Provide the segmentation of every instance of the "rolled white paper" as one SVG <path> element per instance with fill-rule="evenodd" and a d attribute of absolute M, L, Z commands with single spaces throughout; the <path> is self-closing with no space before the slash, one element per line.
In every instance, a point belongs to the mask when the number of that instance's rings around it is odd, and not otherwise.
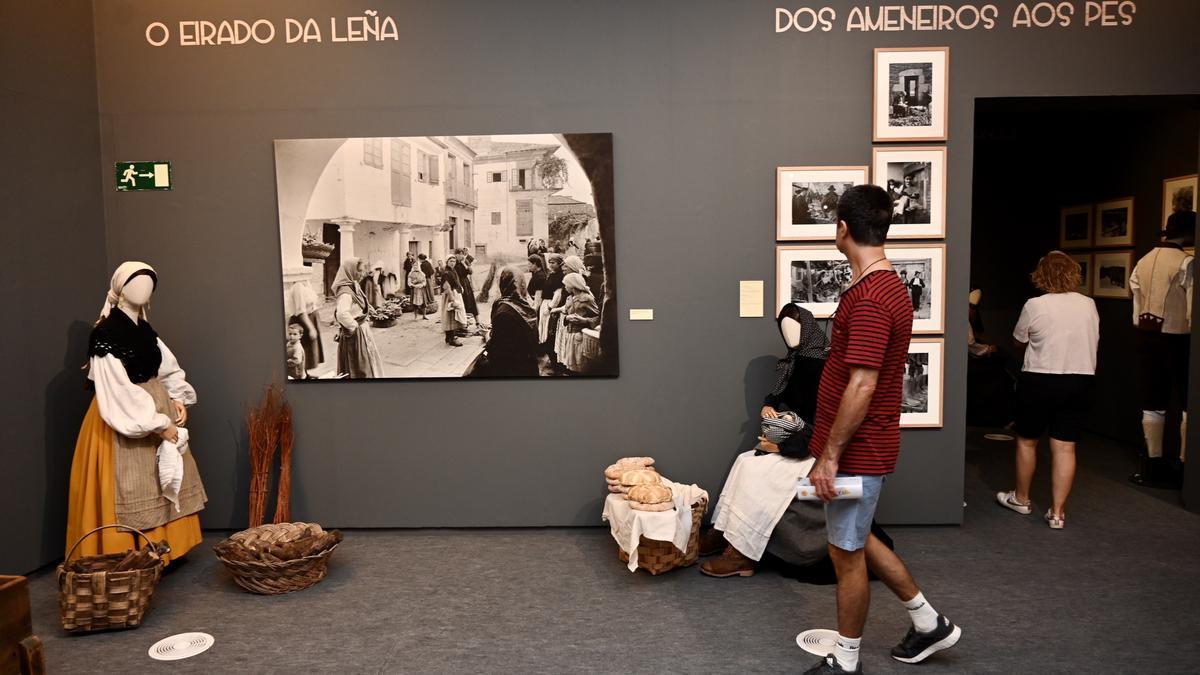
<path fill-rule="evenodd" d="M 834 481 L 835 500 L 852 499 L 860 499 L 863 494 L 862 480 L 860 476 L 850 476 L 848 477 L 837 477 Z M 813 501 L 819 500 L 815 489 L 807 477 L 799 479 L 797 486 L 797 496 L 798 500 Z"/>

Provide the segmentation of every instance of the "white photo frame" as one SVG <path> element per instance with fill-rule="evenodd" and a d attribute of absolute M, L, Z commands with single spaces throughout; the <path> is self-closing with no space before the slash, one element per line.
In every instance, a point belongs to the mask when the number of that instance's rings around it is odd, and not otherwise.
<path fill-rule="evenodd" d="M 1133 250 L 1114 252 L 1098 252 L 1093 255 L 1092 284 L 1092 297 L 1097 298 L 1128 299 L 1132 298 L 1130 279 L 1134 264 Z"/>
<path fill-rule="evenodd" d="M 1073 253 L 1067 255 L 1081 266 L 1081 281 L 1080 286 L 1075 289 L 1075 292 L 1089 296 L 1092 294 L 1092 271 L 1094 263 L 1093 254 L 1089 253 Z"/>
<path fill-rule="evenodd" d="M 1120 199 L 1100 203 L 1095 206 L 1094 241 L 1094 247 L 1133 247 L 1135 226 L 1134 221 L 1134 207 L 1135 201 L 1133 197 Z"/>
<path fill-rule="evenodd" d="M 1186 202 L 1190 191 L 1190 211 L 1196 211 L 1198 207 L 1198 175 L 1194 174 L 1164 180 L 1162 222 L 1162 230 L 1166 228 L 1167 220 L 1178 207 L 1187 210 Z"/>
<path fill-rule="evenodd" d="M 869 169 L 865 166 L 832 166 L 828 167 L 778 167 L 776 175 L 777 206 L 776 211 L 776 239 L 783 241 L 829 241 L 835 239 L 837 223 L 836 212 L 837 200 L 848 187 L 867 184 Z"/>
<path fill-rule="evenodd" d="M 930 47 L 926 48 L 876 48 L 874 55 L 873 137 L 875 142 L 945 142 L 948 137 L 949 63 L 950 47 Z"/>
<path fill-rule="evenodd" d="M 795 302 L 810 311 L 818 318 L 831 318 L 835 312 L 843 289 L 851 280 L 849 264 L 833 243 L 817 245 L 785 245 L 776 247 L 776 314 L 787 302 Z M 915 305 L 913 327 L 913 334 L 939 334 L 944 332 L 946 283 L 945 244 L 901 244 L 888 247 L 888 258 L 905 281 Z"/>
<path fill-rule="evenodd" d="M 1094 224 L 1093 216 L 1094 212 L 1092 205 L 1082 205 L 1060 209 L 1060 229 L 1059 246 L 1061 250 L 1083 249 L 1090 248 L 1093 240 Z"/>
<path fill-rule="evenodd" d="M 884 188 L 893 199 L 893 222 L 888 234 L 889 239 L 912 239 L 917 238 L 940 239 L 945 237 L 946 229 L 947 169 L 947 149 L 943 146 L 929 147 L 877 147 L 873 149 L 872 174 L 874 184 Z"/>
<path fill-rule="evenodd" d="M 943 426 L 944 394 L 944 338 L 914 338 L 910 343 L 908 360 L 905 366 L 900 422 L 900 428 L 939 428 Z"/>

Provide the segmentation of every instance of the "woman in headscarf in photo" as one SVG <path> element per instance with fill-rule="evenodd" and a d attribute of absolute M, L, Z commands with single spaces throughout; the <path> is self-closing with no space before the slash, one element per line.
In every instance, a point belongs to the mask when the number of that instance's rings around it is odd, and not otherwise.
<path fill-rule="evenodd" d="M 461 254 L 455 259 L 456 263 L 453 268 L 457 275 L 458 280 L 461 286 L 460 290 L 463 306 L 465 313 L 478 319 L 478 308 L 475 297 L 475 292 L 472 279 L 472 269 L 466 261 L 467 257 Z"/>
<path fill-rule="evenodd" d="M 544 293 L 548 278 L 548 274 L 546 270 L 544 261 L 540 255 L 535 253 L 528 256 L 528 262 L 531 275 L 527 287 L 527 293 L 530 298 L 534 310 L 537 312 L 540 308 L 541 303 L 546 300 Z"/>
<path fill-rule="evenodd" d="M 465 328 L 467 319 L 464 302 L 464 289 L 455 270 L 457 261 L 454 256 L 449 256 L 442 274 L 442 321 L 446 344 L 453 346 L 463 346 L 457 338 L 457 333 Z"/>
<path fill-rule="evenodd" d="M 305 353 L 304 366 L 305 371 L 313 369 L 325 361 L 322 338 L 319 327 L 320 322 L 319 313 L 321 302 L 306 279 L 293 284 L 288 297 L 289 324 L 297 324 L 302 328 L 301 345 Z"/>
<path fill-rule="evenodd" d="M 552 309 L 561 301 L 562 293 L 562 282 L 564 274 L 562 270 L 563 257 L 556 253 L 546 254 L 548 266 L 547 280 L 542 292 L 543 300 L 539 307 L 539 321 L 538 325 L 539 341 L 543 352 L 551 357 L 551 363 L 555 362 L 554 341 L 557 325 L 557 315 L 552 313 Z"/>
<path fill-rule="evenodd" d="M 357 258 L 348 258 L 342 262 L 332 286 L 332 291 L 336 299 L 335 322 L 339 325 L 337 374 L 354 379 L 382 377 L 384 373 L 381 358 L 367 321 L 368 300 L 361 286 L 365 264 Z"/>
<path fill-rule="evenodd" d="M 124 262 L 114 272 L 100 316 L 89 338 L 87 375 L 96 393 L 80 428 L 71 469 L 66 535 L 67 550 L 97 526 L 118 524 L 143 531 L 153 543 L 165 541 L 170 548 L 163 560 L 178 559 L 202 541 L 198 513 L 208 501 L 187 439 L 187 407 L 196 404 L 196 395 L 175 357 L 148 322 L 146 309 L 159 277 L 150 266 L 139 262 Z M 82 540 L 75 554 L 82 556 L 121 553 L 144 545 L 128 530 L 106 529 Z M 158 454 L 174 453 L 165 473 L 160 470 Z"/>
<path fill-rule="evenodd" d="M 368 272 L 362 281 L 362 285 L 367 302 L 374 307 L 382 307 L 384 300 L 384 295 L 381 286 L 382 264 L 378 262 L 369 266 Z"/>
<path fill-rule="evenodd" d="M 585 337 L 582 332 L 586 328 L 594 328 L 600 321 L 598 305 L 590 292 L 584 279 L 580 274 L 572 272 L 564 277 L 564 287 L 569 296 L 563 307 L 562 322 L 560 329 L 561 345 L 559 352 L 559 360 L 570 374 L 582 374 L 586 368 L 586 350 L 584 344 Z"/>
<path fill-rule="evenodd" d="M 434 289 L 437 284 L 435 268 L 424 253 L 418 255 L 418 260 L 417 265 L 426 278 L 426 285 L 424 288 L 424 303 L 426 306 L 426 311 L 433 312 L 432 308 L 435 306 Z"/>
<path fill-rule="evenodd" d="M 566 341 L 567 333 L 564 329 L 563 317 L 565 313 L 565 306 L 570 297 L 570 292 L 564 289 L 559 295 L 552 308 L 556 311 L 554 350 L 558 357 L 558 362 L 563 363 L 563 353 L 566 347 Z M 565 282 L 565 276 L 575 273 L 584 279 L 585 286 L 588 273 L 580 257 L 573 255 L 568 255 L 564 257 L 562 268 Z"/>
<path fill-rule="evenodd" d="M 536 325 L 537 316 L 525 293 L 523 271 L 514 266 L 506 266 L 499 273 L 499 299 L 493 303 L 490 316 L 491 334 L 485 348 L 487 365 L 482 374 L 493 377 L 535 377 L 539 375 L 538 364 Z"/>
<path fill-rule="evenodd" d="M 419 319 L 428 320 L 425 310 L 429 281 L 419 264 L 413 264 L 406 278 L 409 291 L 410 301 L 414 308 L 414 319 L 421 318 Z"/>

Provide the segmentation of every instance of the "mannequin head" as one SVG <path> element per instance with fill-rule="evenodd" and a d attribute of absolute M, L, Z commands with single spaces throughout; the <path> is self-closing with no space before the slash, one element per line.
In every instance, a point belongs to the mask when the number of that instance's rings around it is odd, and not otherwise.
<path fill-rule="evenodd" d="M 154 278 L 147 274 L 136 274 L 124 286 L 120 294 L 121 303 L 136 309 L 146 306 L 149 302 L 154 290 L 155 284 Z"/>
<path fill-rule="evenodd" d="M 800 308 L 793 303 L 789 303 L 781 309 L 777 318 L 779 329 L 785 344 L 789 349 L 794 349 L 799 345 L 802 335 L 802 325 L 800 321 Z"/>

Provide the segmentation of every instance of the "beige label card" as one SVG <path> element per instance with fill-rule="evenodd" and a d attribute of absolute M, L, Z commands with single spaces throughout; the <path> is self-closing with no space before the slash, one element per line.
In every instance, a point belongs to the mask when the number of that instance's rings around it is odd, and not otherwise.
<path fill-rule="evenodd" d="M 761 280 L 744 280 L 740 282 L 740 317 L 764 317 L 764 312 L 763 298 L 764 294 L 764 282 Z"/>

